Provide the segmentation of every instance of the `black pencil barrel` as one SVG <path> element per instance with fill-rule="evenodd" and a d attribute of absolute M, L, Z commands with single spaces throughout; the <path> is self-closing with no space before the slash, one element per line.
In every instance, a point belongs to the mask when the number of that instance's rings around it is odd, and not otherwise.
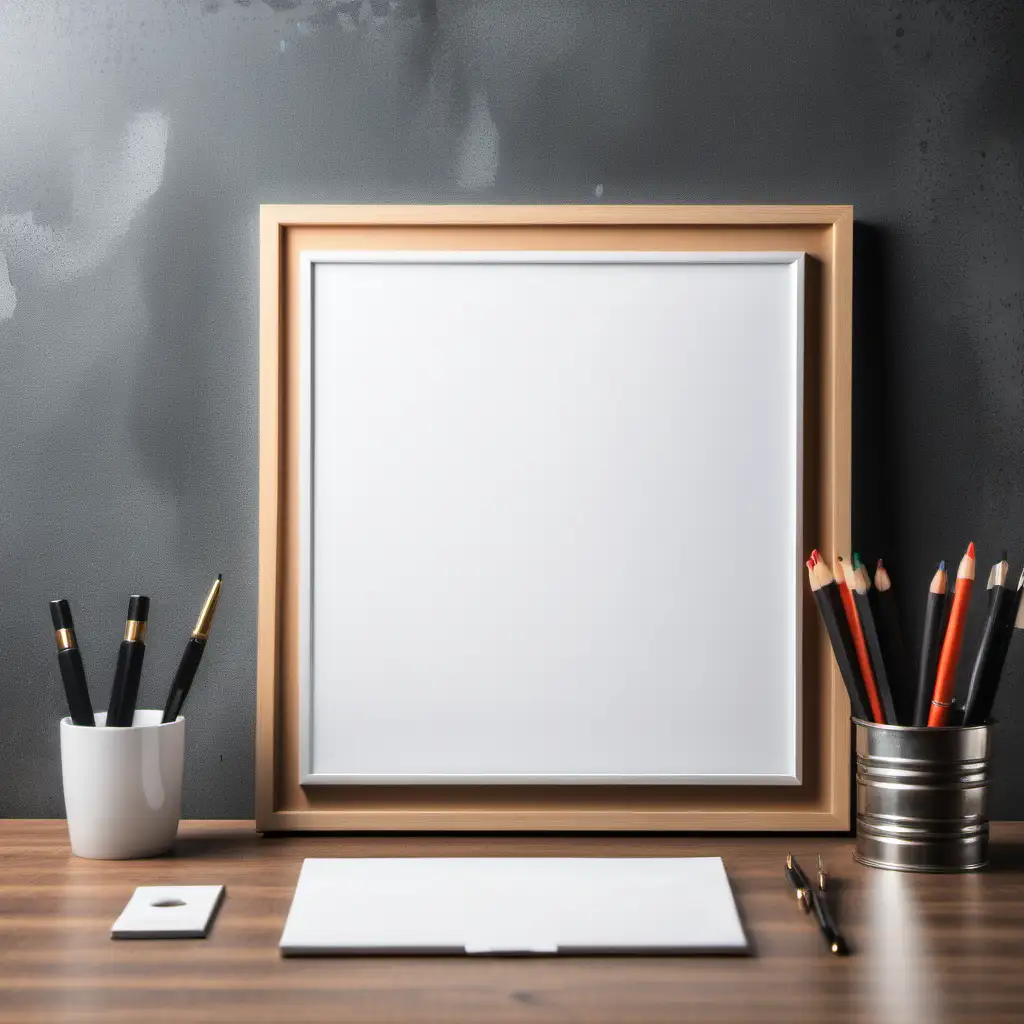
<path fill-rule="evenodd" d="M 1014 629 L 1014 625 L 1020 601 L 1020 591 L 1011 591 L 1003 587 L 992 587 L 993 591 L 1002 591 L 994 595 L 977 656 L 964 709 L 964 725 L 981 725 L 989 721 L 1001 679 Z M 995 620 L 989 637 L 989 623 Z M 988 651 L 984 651 L 988 640 Z M 983 662 L 979 673 L 979 664 Z"/>
<path fill-rule="evenodd" d="M 904 640 L 894 589 L 883 590 L 871 590 L 872 607 L 881 650 L 885 663 L 891 696 L 895 714 L 893 721 L 902 724 L 909 723 L 914 701 L 914 679 L 913 670 Z"/>
<path fill-rule="evenodd" d="M 930 704 L 933 697 L 941 644 L 944 636 L 948 609 L 948 594 L 928 592 L 918 672 L 917 692 L 914 707 L 912 725 L 917 726 L 927 726 Z"/>
<path fill-rule="evenodd" d="M 1009 594 L 1005 586 L 997 585 L 989 589 L 990 599 L 984 627 L 971 673 L 965 705 L 964 716 L 965 725 L 978 712 L 979 702 L 984 702 L 986 693 L 991 683 L 992 667 L 1004 622 L 1006 604 Z"/>
<path fill-rule="evenodd" d="M 861 593 L 855 590 L 853 596 L 855 601 L 868 648 L 878 692 L 882 705 L 886 724 L 899 724 L 902 720 L 895 706 L 888 672 L 889 662 L 881 641 L 876 623 L 875 610 L 872 595 L 877 592 Z"/>
<path fill-rule="evenodd" d="M 866 692 L 856 666 L 852 637 L 837 587 L 833 584 L 822 588 L 815 593 L 821 616 L 826 628 L 838 666 L 849 696 L 852 714 L 861 720 L 872 721 L 866 710 L 869 706 Z"/>

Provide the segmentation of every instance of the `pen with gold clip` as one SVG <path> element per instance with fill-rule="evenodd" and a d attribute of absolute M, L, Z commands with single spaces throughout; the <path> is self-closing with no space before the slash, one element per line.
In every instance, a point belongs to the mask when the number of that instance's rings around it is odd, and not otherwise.
<path fill-rule="evenodd" d="M 145 640 L 150 600 L 145 595 L 131 595 L 123 640 L 119 648 L 113 685 L 105 724 L 109 727 L 131 727 L 133 721 L 145 652 Z"/>
<path fill-rule="evenodd" d="M 811 893 L 809 881 L 791 854 L 787 854 L 786 861 L 786 875 L 795 892 L 797 901 L 801 905 L 805 912 L 809 912 L 811 908 Z"/>
<path fill-rule="evenodd" d="M 94 713 L 89 694 L 81 655 L 78 648 L 69 602 L 65 599 L 50 601 L 51 614 L 56 636 L 59 666 L 73 724 L 81 726 L 95 726 Z"/>
<path fill-rule="evenodd" d="M 836 925 L 829 906 L 826 894 L 827 878 L 821 856 L 818 857 L 817 889 L 812 889 L 810 882 L 792 854 L 787 854 L 785 873 L 796 894 L 797 900 L 806 912 L 814 911 L 819 927 L 828 947 L 833 954 L 845 956 L 848 952 L 848 948 Z"/>
<path fill-rule="evenodd" d="M 175 721 L 180 713 L 191 686 L 204 652 L 219 597 L 223 574 L 219 574 L 211 588 L 192 633 L 175 674 L 162 718 L 162 723 L 169 723 Z"/>
<path fill-rule="evenodd" d="M 812 902 L 819 926 L 828 948 L 834 955 L 844 955 L 848 954 L 848 948 L 833 918 L 826 893 L 827 877 L 821 856 L 818 855 L 817 888 L 813 893 Z"/>

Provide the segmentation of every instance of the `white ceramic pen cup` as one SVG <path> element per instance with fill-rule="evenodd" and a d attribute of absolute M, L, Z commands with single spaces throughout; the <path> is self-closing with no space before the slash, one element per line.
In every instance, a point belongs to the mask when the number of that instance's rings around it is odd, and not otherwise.
<path fill-rule="evenodd" d="M 172 846 L 180 819 L 184 752 L 185 720 L 180 715 L 173 723 L 161 724 L 161 710 L 135 710 L 132 727 L 105 727 L 106 713 L 96 713 L 96 727 L 74 725 L 68 717 L 60 721 L 63 788 L 72 852 L 79 857 L 95 859 L 129 859 L 155 856 L 165 852 Z"/>

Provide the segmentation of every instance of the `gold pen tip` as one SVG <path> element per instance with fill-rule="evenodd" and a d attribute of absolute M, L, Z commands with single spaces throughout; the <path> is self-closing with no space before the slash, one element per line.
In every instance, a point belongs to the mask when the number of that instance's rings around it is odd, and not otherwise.
<path fill-rule="evenodd" d="M 204 640 L 208 638 L 214 612 L 216 608 L 222 584 L 222 573 L 217 578 L 213 583 L 192 633 L 192 637 Z"/>
<path fill-rule="evenodd" d="M 831 948 L 832 953 L 837 954 L 839 953 L 839 947 L 837 943 L 832 943 Z"/>
<path fill-rule="evenodd" d="M 792 854 L 787 854 L 786 859 L 786 863 L 787 867 L 792 868 Z"/>

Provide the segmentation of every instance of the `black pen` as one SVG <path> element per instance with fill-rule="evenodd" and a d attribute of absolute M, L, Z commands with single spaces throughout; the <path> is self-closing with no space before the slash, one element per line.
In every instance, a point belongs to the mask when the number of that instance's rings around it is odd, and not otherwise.
<path fill-rule="evenodd" d="M 200 663 L 208 638 L 222 583 L 222 574 L 219 574 L 211 588 L 192 633 L 175 674 L 162 718 L 162 723 L 169 723 L 175 721 L 180 713 Z"/>
<path fill-rule="evenodd" d="M 828 948 L 834 955 L 847 955 L 849 950 L 835 922 L 828 903 L 826 894 L 827 878 L 821 856 L 819 854 L 817 875 L 818 887 L 813 893 L 812 902 L 819 926 Z"/>
<path fill-rule="evenodd" d="M 81 726 L 95 726 L 94 713 L 90 698 L 82 659 L 77 644 L 69 602 L 65 599 L 50 601 L 51 616 L 56 633 L 59 666 L 73 724 Z"/>
<path fill-rule="evenodd" d="M 800 903 L 805 913 L 811 910 L 811 891 L 809 881 L 791 854 L 787 854 L 785 872 L 788 880 L 795 891 L 797 902 Z"/>
<path fill-rule="evenodd" d="M 132 595 L 130 599 L 123 641 L 120 645 L 106 721 L 107 727 L 130 727 L 133 721 L 145 650 L 145 638 L 150 599 L 142 595 Z"/>

